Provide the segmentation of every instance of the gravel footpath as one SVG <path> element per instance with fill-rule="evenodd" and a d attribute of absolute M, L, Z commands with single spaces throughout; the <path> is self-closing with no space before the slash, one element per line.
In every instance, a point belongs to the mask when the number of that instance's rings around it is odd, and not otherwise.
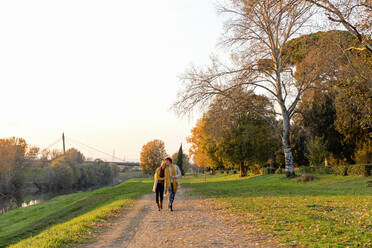
<path fill-rule="evenodd" d="M 279 247 L 274 238 L 246 231 L 253 228 L 247 224 L 243 224 L 239 217 L 231 214 L 212 201 L 188 196 L 182 188 L 177 192 L 174 204 L 174 211 L 172 212 L 167 209 L 168 200 L 165 200 L 163 210 L 159 212 L 157 209 L 154 198 L 154 194 L 144 196 L 129 210 L 124 211 L 112 222 L 102 230 L 97 233 L 95 241 L 85 247 L 89 248 L 106 247 L 139 247 L 143 248 L 152 247 L 259 247 Z"/>

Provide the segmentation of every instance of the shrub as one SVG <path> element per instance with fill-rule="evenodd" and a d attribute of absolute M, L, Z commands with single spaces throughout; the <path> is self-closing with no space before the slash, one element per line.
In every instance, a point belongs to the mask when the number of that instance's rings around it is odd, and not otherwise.
<path fill-rule="evenodd" d="M 266 167 L 265 169 L 264 167 L 263 174 L 275 174 L 276 171 L 275 168 L 270 167 Z"/>
<path fill-rule="evenodd" d="M 309 161 L 310 165 L 312 165 L 317 166 L 322 165 L 324 158 L 327 157 L 328 154 L 326 145 L 322 138 L 318 137 L 315 137 L 315 139 L 309 143 L 308 147 L 308 151 L 309 151 L 306 155 L 306 156 Z"/>
<path fill-rule="evenodd" d="M 330 163 L 328 164 L 332 166 L 343 165 L 347 165 L 347 161 L 346 158 L 341 159 L 339 158 L 334 157 L 332 153 L 329 157 L 328 162 Z"/>
<path fill-rule="evenodd" d="M 372 142 L 370 141 L 368 142 L 355 151 L 354 155 L 354 159 L 357 164 L 367 164 L 372 163 Z"/>
<path fill-rule="evenodd" d="M 275 174 L 284 174 L 285 173 L 285 169 L 283 168 L 279 168 L 275 170 Z"/>
<path fill-rule="evenodd" d="M 298 172 L 299 174 L 312 173 L 314 172 L 314 167 L 306 166 L 300 166 Z"/>
<path fill-rule="evenodd" d="M 324 172 L 324 174 L 334 174 L 334 172 L 333 167 L 329 166 L 325 166 L 327 167 L 322 167 Z"/>
<path fill-rule="evenodd" d="M 333 167 L 334 172 L 336 175 L 347 176 L 348 174 L 348 166 L 346 165 L 338 165 Z"/>
<path fill-rule="evenodd" d="M 263 171 L 260 165 L 258 164 L 253 164 L 249 166 L 248 165 L 249 173 L 253 175 L 263 174 Z"/>
<path fill-rule="evenodd" d="M 332 167 L 330 166 L 300 166 L 298 170 L 299 174 L 309 173 L 318 174 L 333 174 L 334 172 Z"/>
<path fill-rule="evenodd" d="M 371 174 L 372 164 L 356 164 L 348 167 L 347 173 L 348 175 L 361 176 L 370 176 Z"/>

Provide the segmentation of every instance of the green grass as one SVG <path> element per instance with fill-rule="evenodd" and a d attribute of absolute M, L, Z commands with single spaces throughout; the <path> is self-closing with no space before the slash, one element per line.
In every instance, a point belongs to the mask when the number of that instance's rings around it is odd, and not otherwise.
<path fill-rule="evenodd" d="M 189 194 L 201 195 L 227 205 L 231 211 L 242 216 L 242 222 L 249 224 L 255 229 L 251 232 L 261 231 L 275 234 L 278 240 L 287 246 L 306 247 L 372 247 L 372 188 L 367 186 L 372 177 L 345 177 L 330 175 L 318 175 L 318 180 L 302 184 L 295 179 L 288 180 L 282 175 L 263 175 L 239 180 L 236 175 L 208 176 L 206 184 L 202 175 L 197 178 L 189 176 L 183 180 L 183 186 L 194 188 Z"/>
<path fill-rule="evenodd" d="M 19 208 L 0 216 L 0 248 L 13 244 L 9 247 L 71 247 L 78 243 L 85 241 L 91 232 L 95 228 L 108 218 L 115 215 L 120 209 L 131 206 L 133 200 L 143 194 L 151 192 L 152 179 L 132 179 L 113 187 L 106 187 L 90 192 L 77 193 L 60 196 L 40 204 L 24 208 Z"/>

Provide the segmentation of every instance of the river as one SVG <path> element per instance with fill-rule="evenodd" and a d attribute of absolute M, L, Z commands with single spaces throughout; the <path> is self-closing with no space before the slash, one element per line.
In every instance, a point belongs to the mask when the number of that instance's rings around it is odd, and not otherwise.
<path fill-rule="evenodd" d="M 19 193 L 17 194 L 12 196 L 0 198 L 0 215 L 4 213 L 20 207 L 25 207 L 37 204 L 48 200 L 56 196 L 63 194 L 64 193 L 39 193 L 31 194 Z"/>
<path fill-rule="evenodd" d="M 35 191 L 35 189 L 31 189 L 32 185 L 31 184 L 26 191 L 16 194 L 12 196 L 6 197 L 1 198 L 0 194 L 0 215 L 17 208 L 30 206 L 38 204 L 49 200 L 57 196 L 66 194 L 80 192 L 76 190 L 64 191 L 56 193 L 30 193 Z M 128 173 L 120 173 L 120 176 L 113 181 L 115 182 L 111 185 L 99 186 L 95 186 L 79 191 L 91 191 L 103 187 L 109 186 L 113 186 L 123 182 L 131 178 L 146 177 L 140 172 L 130 172 Z"/>

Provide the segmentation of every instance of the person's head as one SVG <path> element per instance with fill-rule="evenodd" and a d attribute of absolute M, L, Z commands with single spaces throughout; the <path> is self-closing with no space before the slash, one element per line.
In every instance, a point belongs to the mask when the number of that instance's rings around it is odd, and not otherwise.
<path fill-rule="evenodd" d="M 164 161 L 168 166 L 172 164 L 172 159 L 169 157 L 168 157 L 164 159 Z"/>
<path fill-rule="evenodd" d="M 167 165 L 165 161 L 165 160 L 161 163 L 161 167 L 164 169 Z"/>

